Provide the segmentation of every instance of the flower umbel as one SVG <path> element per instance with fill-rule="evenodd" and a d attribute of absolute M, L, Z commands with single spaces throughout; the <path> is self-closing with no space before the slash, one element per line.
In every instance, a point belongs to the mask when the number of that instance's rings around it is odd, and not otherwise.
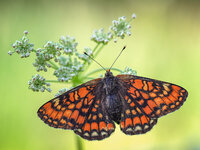
<path fill-rule="evenodd" d="M 16 52 L 16 53 L 21 55 L 21 58 L 25 58 L 30 56 L 30 54 L 33 50 L 33 46 L 35 46 L 31 43 L 29 43 L 29 40 L 27 36 L 28 35 L 28 31 L 24 31 L 24 35 L 21 40 L 17 40 L 12 46 L 14 49 L 14 51 L 9 51 L 8 54 L 11 55 Z"/>
<path fill-rule="evenodd" d="M 76 48 L 78 44 L 75 40 L 75 38 L 74 37 L 66 36 L 67 37 L 62 36 L 59 41 L 62 47 L 65 54 L 67 54 L 72 55 L 75 51 L 76 53 Z"/>
<path fill-rule="evenodd" d="M 56 70 L 55 70 L 54 74 L 58 79 L 58 81 L 66 82 L 70 80 L 74 77 L 80 72 L 83 71 L 83 64 L 75 58 L 73 58 L 73 59 L 69 56 L 66 57 L 62 56 L 58 58 L 59 65 L 62 66 Z"/>
<path fill-rule="evenodd" d="M 56 97 L 68 91 L 68 89 L 67 88 L 63 88 L 59 90 L 58 93 L 55 94 L 55 98 Z"/>
<path fill-rule="evenodd" d="M 88 57 L 88 56 L 84 54 L 76 53 L 77 57 L 82 60 L 86 63 L 88 63 L 88 65 L 91 61 Z M 93 52 L 91 48 L 87 47 L 85 49 L 84 47 L 84 52 L 85 52 L 90 56 L 94 55 L 93 54 Z"/>
<path fill-rule="evenodd" d="M 57 43 L 51 42 L 53 41 L 48 41 L 44 46 L 44 48 L 41 52 L 40 50 L 40 54 L 42 52 L 44 55 L 46 60 L 49 60 L 53 58 L 56 58 L 56 56 L 60 56 L 61 54 L 61 50 L 63 49 L 62 45 L 61 45 Z"/>
<path fill-rule="evenodd" d="M 123 74 L 128 74 L 133 75 L 137 75 L 137 74 L 136 70 L 134 70 L 128 67 L 127 67 L 124 69 L 125 70 L 120 73 Z"/>
<path fill-rule="evenodd" d="M 50 85 L 50 83 L 46 83 L 45 80 L 45 78 L 44 78 L 38 74 L 34 75 L 36 76 L 32 76 L 32 79 L 28 81 L 29 86 L 29 90 L 30 89 L 34 91 L 39 92 L 39 91 L 44 92 L 45 90 L 49 92 L 51 92 L 51 88 L 49 87 Z"/>
<path fill-rule="evenodd" d="M 97 43 L 101 43 L 106 44 L 111 40 L 113 36 L 111 32 L 105 33 L 103 28 L 99 29 L 101 30 L 95 30 L 91 38 L 91 40 Z"/>
<path fill-rule="evenodd" d="M 112 25 L 110 28 L 111 31 L 115 33 L 113 34 L 117 37 L 119 37 L 123 39 L 125 36 L 126 35 L 130 36 L 131 35 L 131 31 L 130 30 L 131 26 L 129 22 L 127 20 L 126 22 L 126 17 L 124 16 L 122 17 L 121 17 L 117 20 L 113 20 Z"/>

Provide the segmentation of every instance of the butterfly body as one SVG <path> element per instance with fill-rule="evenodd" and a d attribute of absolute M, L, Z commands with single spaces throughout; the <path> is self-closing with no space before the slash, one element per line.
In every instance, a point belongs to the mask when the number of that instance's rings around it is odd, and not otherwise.
<path fill-rule="evenodd" d="M 119 94 L 120 88 L 119 83 L 119 79 L 112 75 L 112 72 L 108 71 L 107 71 L 104 78 L 102 79 L 103 81 L 103 90 L 104 90 L 101 95 L 103 97 L 99 98 L 102 99 L 102 104 L 104 109 L 108 114 L 110 118 L 114 121 L 119 124 L 120 118 L 121 120 L 122 105 L 121 98 Z"/>
<path fill-rule="evenodd" d="M 105 77 L 92 80 L 74 88 L 44 104 L 38 111 L 38 116 L 47 124 L 53 127 L 73 130 L 75 133 L 88 140 L 101 140 L 111 135 L 115 129 L 114 121 L 119 125 L 122 132 L 129 135 L 142 134 L 152 129 L 153 126 L 157 123 L 157 119 L 162 116 L 179 109 L 187 98 L 187 91 L 183 88 L 177 85 L 157 80 L 131 75 L 120 75 L 114 76 L 110 70 L 105 72 Z"/>

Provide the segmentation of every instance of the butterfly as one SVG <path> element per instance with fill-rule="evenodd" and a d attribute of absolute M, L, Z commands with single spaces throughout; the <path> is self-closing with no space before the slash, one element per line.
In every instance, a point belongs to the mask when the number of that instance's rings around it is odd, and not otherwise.
<path fill-rule="evenodd" d="M 49 101 L 39 108 L 38 115 L 45 123 L 52 127 L 72 130 L 81 137 L 88 140 L 101 140 L 110 136 L 115 130 L 115 123 L 119 125 L 122 132 L 128 135 L 142 134 L 150 131 L 157 122 L 158 118 L 179 109 L 183 105 L 189 93 L 183 88 L 177 85 L 157 80 L 133 75 L 120 75 L 114 76 L 110 70 L 107 70 L 104 78 L 100 78 L 89 81 L 72 89 L 57 97 Z"/>

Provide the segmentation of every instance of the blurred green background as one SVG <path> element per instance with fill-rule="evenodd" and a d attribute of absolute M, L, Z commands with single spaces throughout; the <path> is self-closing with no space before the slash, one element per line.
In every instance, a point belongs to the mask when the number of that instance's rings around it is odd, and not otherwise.
<path fill-rule="evenodd" d="M 59 85 L 53 84 L 53 93 L 35 93 L 28 89 L 27 82 L 36 72 L 32 65 L 34 58 L 22 59 L 17 55 L 10 56 L 6 53 L 11 49 L 11 44 L 22 37 L 24 30 L 28 30 L 30 34 L 30 41 L 35 44 L 35 48 L 40 47 L 49 40 L 56 41 L 63 35 L 75 36 L 79 43 L 78 49 L 83 52 L 83 47 L 88 46 L 92 47 L 95 45 L 90 40 L 93 30 L 105 27 L 106 30 L 111 25 L 111 21 L 121 16 L 131 17 L 132 13 L 136 13 L 137 17 L 132 24 L 132 35 L 124 40 L 119 40 L 116 44 L 112 42 L 107 45 L 96 59 L 105 67 L 109 67 L 123 46 L 127 44 L 127 48 L 114 66 L 118 68 L 123 69 L 127 66 L 137 70 L 138 75 L 171 82 L 185 87 L 189 91 L 189 96 L 187 100 L 180 110 L 159 119 L 157 125 L 149 132 L 143 135 L 128 136 L 121 132 L 118 125 L 115 132 L 108 138 L 102 141 L 83 141 L 84 149 L 106 150 L 111 149 L 119 150 L 123 149 L 128 150 L 167 150 L 171 149 L 176 150 L 200 150 L 200 94 L 199 90 L 200 82 L 200 1 L 196 0 L 153 0 L 87 0 L 66 1 L 42 0 L 15 0 L 17 1 L 8 0 L 6 1 L 0 1 L 0 75 L 1 82 L 0 87 L 1 96 L 0 111 L 0 150 L 62 150 L 67 149 L 72 150 L 76 150 L 76 135 L 71 131 L 50 128 L 39 119 L 36 112 L 41 105 L 53 97 L 57 90 L 66 86 L 63 84 Z M 99 65 L 93 64 L 90 69 L 98 69 Z M 50 78 L 51 74 L 44 77 Z"/>

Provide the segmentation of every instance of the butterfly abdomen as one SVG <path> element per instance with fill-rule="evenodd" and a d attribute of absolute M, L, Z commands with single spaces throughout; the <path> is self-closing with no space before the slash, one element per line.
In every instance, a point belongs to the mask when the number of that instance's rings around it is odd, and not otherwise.
<path fill-rule="evenodd" d="M 112 95 L 107 95 L 104 101 L 104 107 L 106 110 L 108 114 L 112 120 L 119 124 L 120 120 L 121 120 L 122 104 L 122 103 L 119 97 L 117 96 L 119 95 L 114 94 Z"/>

